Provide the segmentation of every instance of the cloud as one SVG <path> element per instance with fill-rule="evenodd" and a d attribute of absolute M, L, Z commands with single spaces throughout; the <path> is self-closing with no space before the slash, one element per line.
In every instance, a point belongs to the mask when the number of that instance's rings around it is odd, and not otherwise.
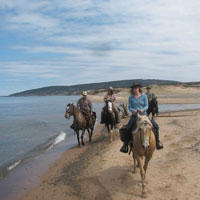
<path fill-rule="evenodd" d="M 29 82 L 29 87 L 35 87 L 34 78 L 40 77 L 41 85 L 54 83 L 66 85 L 134 78 L 151 78 L 166 79 L 184 81 L 196 81 L 200 79 L 198 78 L 200 58 L 199 60 L 200 43 L 198 38 L 200 33 L 199 22 L 200 18 L 199 9 L 200 3 L 198 0 L 168 1 L 157 0 L 153 1 L 146 0 L 142 1 L 136 0 L 127 0 L 123 1 L 115 0 L 105 1 L 83 0 L 51 0 L 53 1 L 41 0 L 30 1 L 26 0 L 0 0 L 0 18 L 1 16 L 0 29 L 1 34 L 0 41 L 5 46 L 1 51 L 6 51 L 0 58 L 0 77 L 6 74 L 8 78 L 20 77 L 23 85 Z M 7 60 L 2 56 L 6 54 Z M 69 73 L 71 76 L 64 76 Z"/>

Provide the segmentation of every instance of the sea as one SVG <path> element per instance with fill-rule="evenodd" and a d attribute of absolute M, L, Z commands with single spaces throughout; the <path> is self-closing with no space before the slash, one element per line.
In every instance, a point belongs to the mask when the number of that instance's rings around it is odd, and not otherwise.
<path fill-rule="evenodd" d="M 64 118 L 67 104 L 72 103 L 76 104 L 80 96 L 33 96 L 29 97 L 0 97 L 0 195 L 1 199 L 13 199 L 7 196 L 9 195 L 11 190 L 16 192 L 19 190 L 18 185 L 21 189 L 24 186 L 19 186 L 19 181 L 21 185 L 26 184 L 31 182 L 31 186 L 34 181 L 27 181 L 27 176 L 38 177 L 47 169 L 49 165 L 61 155 L 65 151 L 77 145 L 77 140 L 73 130 L 69 127 L 72 123 L 73 119 L 72 117 L 68 120 Z M 200 104 L 159 104 L 159 111 L 161 112 L 174 111 L 200 108 Z M 93 102 L 93 109 L 97 115 L 97 120 L 96 125 L 99 123 L 101 110 L 104 104 L 103 102 Z M 87 133 L 84 139 L 87 140 Z M 13 184 L 17 182 L 18 180 L 18 184 Z M 26 190 L 28 187 L 26 188 L 22 190 Z M 23 181 L 20 182 L 21 178 Z"/>

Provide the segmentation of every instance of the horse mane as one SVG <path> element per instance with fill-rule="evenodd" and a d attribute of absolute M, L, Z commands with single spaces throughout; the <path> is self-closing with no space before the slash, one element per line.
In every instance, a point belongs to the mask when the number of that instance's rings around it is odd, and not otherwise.
<path fill-rule="evenodd" d="M 74 109 L 80 112 L 81 112 L 77 106 L 76 107 L 73 103 L 71 104 L 66 105 L 68 106 L 72 106 L 73 108 Z"/>
<path fill-rule="evenodd" d="M 153 126 L 151 122 L 148 117 L 149 116 L 137 114 L 137 122 L 136 120 L 137 127 L 134 131 L 134 133 L 138 132 L 139 128 L 141 128 L 141 126 L 145 125 L 150 127 L 152 130 Z"/>

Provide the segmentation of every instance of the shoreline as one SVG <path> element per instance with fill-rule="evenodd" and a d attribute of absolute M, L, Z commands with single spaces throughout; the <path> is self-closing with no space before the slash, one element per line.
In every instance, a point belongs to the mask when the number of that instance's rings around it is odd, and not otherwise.
<path fill-rule="evenodd" d="M 131 174 L 132 160 L 131 156 L 118 152 L 122 144 L 118 136 L 111 144 L 107 140 L 106 128 L 102 125 L 98 124 L 94 132 L 93 141 L 90 145 L 87 141 L 85 146 L 80 148 L 74 147 L 64 152 L 58 160 L 54 162 L 44 174 L 40 178 L 40 182 L 33 188 L 20 198 L 20 200 L 39 199 L 68 199 L 72 200 L 85 199 L 95 199 L 99 200 L 104 199 L 108 200 L 129 199 L 141 199 L 140 194 L 140 178 L 139 173 L 135 175 Z M 190 173 L 186 171 L 196 169 L 199 165 L 200 157 L 198 153 L 200 149 L 197 145 L 200 140 L 199 138 L 200 126 L 193 127 L 195 123 L 194 119 L 200 119 L 200 109 L 161 113 L 165 115 L 172 114 L 170 117 L 156 117 L 161 129 L 161 140 L 164 144 L 165 148 L 160 151 L 156 151 L 149 166 L 147 178 L 147 186 L 149 189 L 149 199 L 172 199 L 176 198 L 185 199 L 200 199 L 199 186 L 192 177 L 197 177 L 196 180 L 200 180 L 200 174 L 193 172 L 193 176 L 189 178 Z M 186 141 L 187 136 L 181 135 L 188 131 L 190 132 L 190 137 Z M 198 156 L 199 159 L 193 160 L 191 167 L 189 159 Z M 122 124 L 126 124 L 129 119 L 123 119 Z M 180 168 L 179 161 L 182 167 L 183 173 L 180 172 Z M 175 142 L 181 140 L 183 144 L 177 143 Z M 153 179 L 153 185 L 149 184 Z M 182 180 L 186 186 L 182 186 Z M 184 155 L 188 160 L 183 159 Z M 167 174 L 161 171 L 164 169 Z M 170 190 L 169 194 L 165 193 Z M 128 189 L 132 186 L 132 190 Z M 190 111 L 190 116 L 187 115 Z M 186 155 L 181 154 L 184 152 Z M 153 191 L 155 191 L 155 196 Z"/>

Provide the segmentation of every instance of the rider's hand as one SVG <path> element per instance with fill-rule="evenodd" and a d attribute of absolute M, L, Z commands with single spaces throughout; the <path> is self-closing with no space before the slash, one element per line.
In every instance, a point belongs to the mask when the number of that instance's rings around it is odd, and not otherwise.
<path fill-rule="evenodd" d="M 91 110 L 91 115 L 93 115 L 93 112 Z"/>
<path fill-rule="evenodd" d="M 140 114 L 144 112 L 142 111 L 144 110 L 140 109 L 138 111 Z"/>

